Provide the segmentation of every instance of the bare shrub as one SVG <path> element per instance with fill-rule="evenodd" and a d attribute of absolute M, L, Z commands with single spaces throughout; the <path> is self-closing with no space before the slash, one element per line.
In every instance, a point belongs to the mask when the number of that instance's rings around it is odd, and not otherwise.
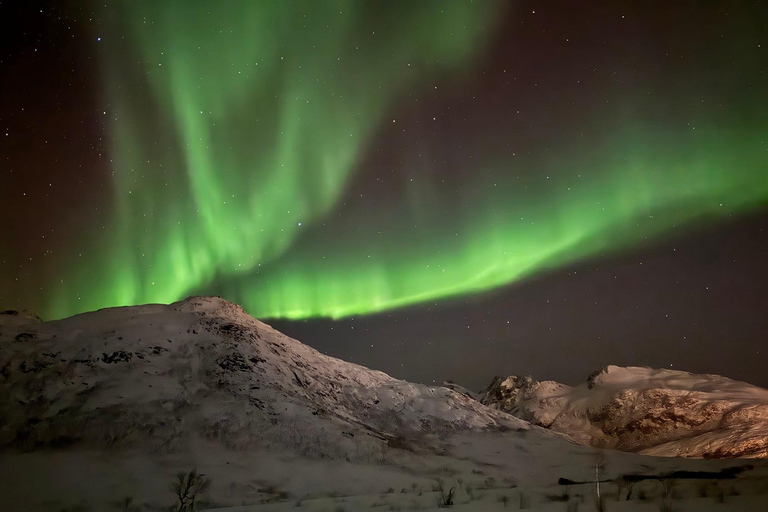
<path fill-rule="evenodd" d="M 627 490 L 626 501 L 630 501 L 634 487 L 636 483 L 637 482 L 632 481 L 628 481 L 630 482 L 627 482 Z"/>
<path fill-rule="evenodd" d="M 195 502 L 207 489 L 210 485 L 211 480 L 203 475 L 199 474 L 195 468 L 187 473 L 180 472 L 176 475 L 176 479 L 172 482 L 170 490 L 175 494 L 178 502 L 174 512 L 195 512 Z"/>
<path fill-rule="evenodd" d="M 450 488 L 447 493 L 445 492 L 444 481 L 440 478 L 436 479 L 437 486 L 437 490 L 440 494 L 438 501 L 438 508 L 442 508 L 449 507 L 453 505 L 455 487 Z"/>
<path fill-rule="evenodd" d="M 676 481 L 670 478 L 662 478 L 658 480 L 662 486 L 662 494 L 657 505 L 660 512 L 673 512 L 673 507 L 671 502 L 675 494 Z"/>

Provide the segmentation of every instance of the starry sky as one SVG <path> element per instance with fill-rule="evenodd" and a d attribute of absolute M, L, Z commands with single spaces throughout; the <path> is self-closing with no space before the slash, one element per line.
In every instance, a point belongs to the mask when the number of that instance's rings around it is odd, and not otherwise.
<path fill-rule="evenodd" d="M 26 308 L 50 320 L 102 307 L 178 300 L 192 294 L 217 294 L 241 304 L 253 315 L 324 352 L 410 380 L 430 383 L 450 379 L 479 390 L 496 374 L 527 374 L 574 384 L 606 364 L 655 366 L 721 374 L 768 387 L 768 265 L 768 33 L 762 25 L 768 10 L 761 2 L 562 1 L 255 2 L 234 0 L 213 11 L 209 2 L 184 0 L 4 1 L 0 1 L 0 174 L 0 308 Z"/>

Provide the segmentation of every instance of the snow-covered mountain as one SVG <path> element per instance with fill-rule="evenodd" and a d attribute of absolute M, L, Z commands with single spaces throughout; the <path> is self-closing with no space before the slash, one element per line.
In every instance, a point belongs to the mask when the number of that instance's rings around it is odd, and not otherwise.
<path fill-rule="evenodd" d="M 526 429 L 528 424 L 443 387 L 429 387 L 397 380 L 381 372 L 328 357 L 250 317 L 239 306 L 218 298 L 195 297 L 169 306 L 155 305 L 104 310 L 56 322 L 19 323 L 19 315 L 5 315 L 0 333 L 0 445 L 33 448 L 75 444 L 95 447 L 148 445 L 157 450 L 172 450 L 193 433 L 237 449 L 275 442 L 326 456 L 367 457 L 383 443 L 409 443 L 409 438 L 428 430 L 433 435 L 470 429 Z"/>
<path fill-rule="evenodd" d="M 196 503 L 200 509 L 228 511 L 311 510 L 438 510 L 449 496 L 457 509 L 478 512 L 506 506 L 507 500 L 534 510 L 552 510 L 551 505 L 574 506 L 592 499 L 596 450 L 497 409 L 481 404 L 478 396 L 455 384 L 433 387 L 400 381 L 380 372 L 326 356 L 250 317 L 238 306 L 218 298 L 194 297 L 177 303 L 108 309 L 47 323 L 27 313 L 0 312 L 0 509 L 12 511 L 114 510 L 147 511 L 169 510 L 177 499 L 170 490 L 178 474 L 196 468 L 213 482 Z M 730 511 L 765 502 L 756 483 L 768 481 L 768 468 L 744 466 L 742 462 L 660 458 L 606 450 L 602 486 L 618 495 L 627 492 L 625 475 L 640 475 L 633 501 L 642 493 L 649 499 L 667 499 L 655 481 L 677 471 L 700 472 L 708 478 L 729 467 L 726 484 L 710 483 L 711 493 L 733 493 Z M 579 482 L 562 489 L 559 478 Z M 695 494 L 692 482 L 686 493 Z"/>
<path fill-rule="evenodd" d="M 537 382 L 530 377 L 495 378 L 482 398 L 481 403 L 510 413 L 532 423 L 567 435 L 584 444 L 655 455 L 712 458 L 743 457 L 768 457 L 768 390 L 715 375 L 698 375 L 674 370 L 610 366 L 591 375 L 586 383 L 573 387 L 552 381 Z"/>

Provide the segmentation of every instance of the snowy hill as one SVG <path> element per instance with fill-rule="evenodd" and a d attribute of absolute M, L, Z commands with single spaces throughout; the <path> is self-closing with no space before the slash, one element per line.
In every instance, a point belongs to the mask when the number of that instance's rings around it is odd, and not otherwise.
<path fill-rule="evenodd" d="M 485 404 L 511 413 L 534 424 L 566 434 L 584 444 L 663 456 L 716 458 L 733 457 L 768 457 L 768 390 L 715 375 L 697 375 L 680 371 L 610 366 L 590 376 L 586 383 L 573 387 L 550 381 L 538 382 L 529 377 L 496 378 L 489 387 L 481 401 Z"/>
<path fill-rule="evenodd" d="M 235 448 L 245 448 L 268 441 L 331 456 L 340 451 L 352 458 L 360 440 L 407 442 L 409 436 L 427 430 L 434 434 L 472 429 L 529 428 L 525 422 L 483 406 L 473 400 L 442 387 L 429 387 L 396 380 L 381 372 L 328 357 L 280 333 L 247 315 L 239 306 L 217 298 L 194 298 L 168 306 L 155 305 L 104 310 L 57 322 L 28 324 L 2 330 L 0 337 L 0 390 L 9 399 L 0 401 L 0 445 L 45 447 L 75 444 L 97 447 L 150 444 L 153 449 L 173 449 L 192 432 Z"/>
<path fill-rule="evenodd" d="M 123 510 L 142 511 L 176 510 L 171 485 L 177 474 L 196 468 L 213 482 L 196 505 L 202 510 L 361 510 L 370 508 L 435 510 L 450 494 L 454 508 L 470 511 L 500 509 L 507 501 L 536 510 L 558 510 L 592 500 L 595 450 L 478 402 L 475 395 L 455 384 L 432 387 L 397 380 L 383 373 L 324 355 L 250 317 L 238 306 L 218 298 L 196 297 L 172 304 L 107 309 L 53 322 L 42 322 L 31 314 L 0 313 L 0 494 L 3 511 Z M 630 506 L 642 495 L 651 503 L 666 498 L 657 482 L 676 471 L 697 472 L 699 481 L 680 486 L 680 498 L 702 496 L 700 486 L 727 505 L 714 510 L 741 510 L 764 501 L 768 467 L 742 467 L 740 462 L 673 459 L 607 451 L 602 487 L 625 499 L 628 478 L 639 478 Z M 722 483 L 713 474 L 733 466 Z M 560 478 L 582 483 L 558 484 Z"/>

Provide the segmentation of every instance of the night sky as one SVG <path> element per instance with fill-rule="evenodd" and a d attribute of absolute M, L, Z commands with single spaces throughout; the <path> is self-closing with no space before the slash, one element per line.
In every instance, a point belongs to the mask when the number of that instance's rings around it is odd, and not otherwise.
<path fill-rule="evenodd" d="M 768 387 L 768 34 L 765 2 L 560 1 L 556 2 L 433 1 L 401 2 L 230 1 L 222 4 L 191 0 L 45 1 L 1 0 L 0 11 L 0 309 L 24 308 L 51 320 L 103 307 L 179 300 L 191 294 L 216 294 L 242 304 L 251 314 L 323 352 L 423 383 L 450 379 L 478 390 L 495 375 L 523 374 L 575 383 L 606 364 L 667 367 L 724 375 Z"/>

